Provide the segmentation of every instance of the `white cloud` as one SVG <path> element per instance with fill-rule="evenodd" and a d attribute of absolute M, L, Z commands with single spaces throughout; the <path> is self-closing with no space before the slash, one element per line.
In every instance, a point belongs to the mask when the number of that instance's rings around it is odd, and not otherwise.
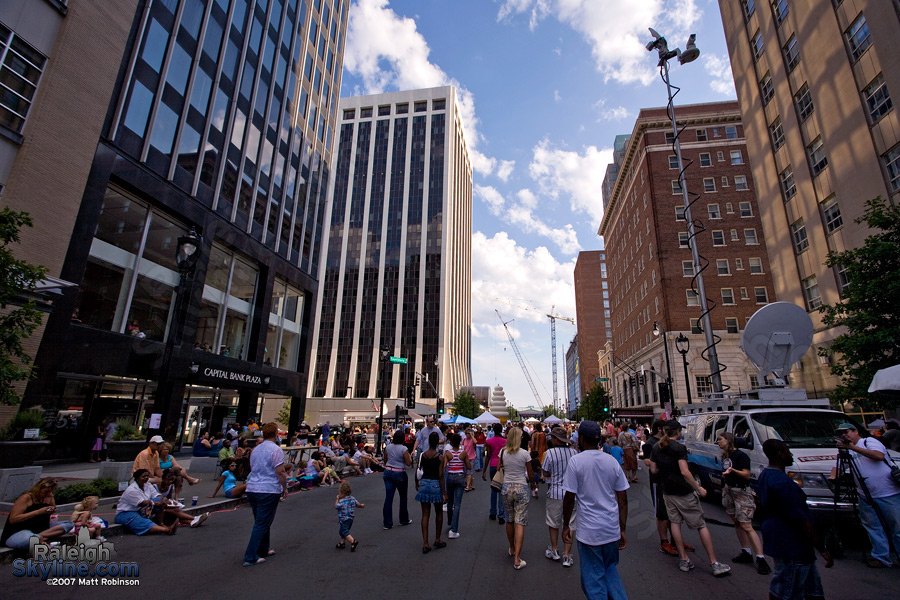
<path fill-rule="evenodd" d="M 572 212 L 588 215 L 594 228 L 598 228 L 602 218 L 602 181 L 608 164 L 612 162 L 612 149 L 599 150 L 594 146 L 589 146 L 583 149 L 583 153 L 574 152 L 555 147 L 545 138 L 533 148 L 533 159 L 529 166 L 529 173 L 538 185 L 540 192 L 552 199 L 557 200 L 561 194 L 568 194 Z"/>
<path fill-rule="evenodd" d="M 570 255 L 582 250 L 577 238 L 577 234 L 571 224 L 567 224 L 560 228 L 555 228 L 547 224 L 535 212 L 539 205 L 539 199 L 531 190 L 523 189 L 516 193 L 515 199 L 509 201 L 497 190 L 490 186 L 482 186 L 476 184 L 474 188 L 475 198 L 484 202 L 492 214 L 510 224 L 515 225 L 523 232 L 534 234 L 547 238 L 564 253 Z"/>
<path fill-rule="evenodd" d="M 556 103 L 560 103 L 562 100 L 562 98 L 559 92 L 559 90 L 554 90 L 553 94 L 554 100 Z"/>
<path fill-rule="evenodd" d="M 505 199 L 499 191 L 490 186 L 483 186 L 476 184 L 474 186 L 474 196 L 484 202 L 488 206 L 489 212 L 495 216 L 500 216 L 505 205 Z"/>
<path fill-rule="evenodd" d="M 598 112 L 599 116 L 598 122 L 603 120 L 610 121 L 616 121 L 625 119 L 630 116 L 628 109 L 621 105 L 616 107 L 611 108 L 606 106 L 608 100 L 604 99 L 600 99 L 592 106 Z"/>
<path fill-rule="evenodd" d="M 732 71 L 730 63 L 727 57 L 721 57 L 715 54 L 706 54 L 704 57 L 704 67 L 706 71 L 712 78 L 710 82 L 710 86 L 716 93 L 733 98 L 736 96 Z"/>
<path fill-rule="evenodd" d="M 650 38 L 647 28 L 656 24 L 665 25 L 664 35 L 670 40 L 685 39 L 692 25 L 699 21 L 701 14 L 695 0 L 504 0 L 498 12 L 498 21 L 509 20 L 522 13 L 529 13 L 529 27 L 533 31 L 541 21 L 551 14 L 582 35 L 591 47 L 597 69 L 607 81 L 611 79 L 624 83 L 640 82 L 647 85 L 656 77 L 656 70 L 648 59 L 645 45 Z M 671 43 L 673 48 L 679 44 Z"/>
<path fill-rule="evenodd" d="M 496 174 L 499 179 L 505 183 L 508 182 L 509 178 L 514 170 L 515 164 L 515 160 L 500 160 L 499 163 Z"/>
<path fill-rule="evenodd" d="M 484 175 L 490 175 L 496 167 L 497 159 L 487 156 L 477 149 L 483 137 L 479 131 L 479 120 L 476 115 L 474 95 L 457 81 L 451 78 L 437 65 L 429 61 L 430 49 L 426 40 L 418 31 L 414 19 L 398 16 L 388 5 L 388 0 L 357 0 L 350 13 L 344 62 L 344 69 L 360 77 L 364 88 L 353 93 L 373 94 L 391 90 L 407 90 L 452 85 L 458 88 L 458 102 L 473 169 Z"/>

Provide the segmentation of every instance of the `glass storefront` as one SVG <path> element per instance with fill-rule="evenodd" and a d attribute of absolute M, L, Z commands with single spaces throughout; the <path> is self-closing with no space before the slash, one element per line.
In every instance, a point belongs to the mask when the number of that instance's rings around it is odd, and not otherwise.
<path fill-rule="evenodd" d="M 272 307 L 269 317 L 266 338 L 266 350 L 264 360 L 264 364 L 290 370 L 296 371 L 298 365 L 301 324 L 304 306 L 303 298 L 299 290 L 292 287 L 282 280 L 276 278 L 273 290 Z"/>
<path fill-rule="evenodd" d="M 235 358 L 246 359 L 248 349 L 246 341 L 249 334 L 248 325 L 251 319 L 258 278 L 258 269 L 248 261 L 217 245 L 212 246 L 203 293 L 197 336 L 197 346 L 208 351 Z"/>

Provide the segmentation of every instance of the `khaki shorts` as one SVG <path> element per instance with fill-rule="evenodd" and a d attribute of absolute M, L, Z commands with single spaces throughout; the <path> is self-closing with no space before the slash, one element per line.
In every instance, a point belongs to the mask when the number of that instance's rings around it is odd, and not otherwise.
<path fill-rule="evenodd" d="M 737 522 L 742 523 L 751 522 L 756 508 L 755 494 L 751 488 L 738 488 L 725 485 L 722 496 L 722 503 L 728 515 L 734 517 Z"/>
<path fill-rule="evenodd" d="M 683 496 L 677 496 L 665 495 L 664 499 L 670 523 L 677 524 L 685 523 L 690 529 L 700 529 L 706 527 L 702 510 L 700 504 L 699 496 L 696 492 Z"/>
<path fill-rule="evenodd" d="M 563 529 L 563 500 L 552 499 L 548 497 L 546 500 L 546 524 L 550 527 L 556 529 Z M 569 525 L 570 530 L 575 531 L 576 527 L 576 507 L 573 510 Z"/>

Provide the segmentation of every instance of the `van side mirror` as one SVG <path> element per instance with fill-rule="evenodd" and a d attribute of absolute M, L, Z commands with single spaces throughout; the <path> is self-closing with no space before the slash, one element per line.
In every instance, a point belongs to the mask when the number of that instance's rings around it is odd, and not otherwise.
<path fill-rule="evenodd" d="M 753 449 L 754 445 L 752 437 L 748 436 L 749 437 L 735 437 L 734 444 L 736 448 L 745 449 Z"/>

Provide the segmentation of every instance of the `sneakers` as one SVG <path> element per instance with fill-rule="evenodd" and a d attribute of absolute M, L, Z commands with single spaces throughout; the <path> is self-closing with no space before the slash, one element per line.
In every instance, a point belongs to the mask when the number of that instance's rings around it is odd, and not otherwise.
<path fill-rule="evenodd" d="M 659 548 L 659 552 L 664 553 L 670 556 L 678 556 L 679 554 L 676 548 L 669 542 L 667 541 L 660 544 Z"/>
<path fill-rule="evenodd" d="M 525 568 L 527 564 L 525 560 L 520 560 L 519 564 L 514 564 L 514 569 L 519 570 Z"/>
<path fill-rule="evenodd" d="M 555 561 L 560 561 L 560 556 L 557 550 L 552 549 L 549 545 L 545 551 L 545 556 L 549 559 Z"/>
<path fill-rule="evenodd" d="M 448 533 L 448 538 L 451 539 L 456 539 L 460 537 L 459 533 L 452 530 L 451 529 Z"/>
<path fill-rule="evenodd" d="M 736 563 L 751 564 L 755 561 L 753 557 L 748 551 L 742 549 L 740 554 L 732 559 L 732 562 Z"/>
<path fill-rule="evenodd" d="M 506 521 L 505 520 L 503 517 L 498 517 L 497 521 L 499 522 L 497 523 L 502 525 L 505 524 Z"/>
<path fill-rule="evenodd" d="M 767 575 L 771 573 L 771 569 L 764 557 L 758 556 L 755 559 L 757 571 L 758 574 L 763 575 Z"/>
<path fill-rule="evenodd" d="M 574 560 L 572 556 L 570 555 L 564 555 L 562 559 L 562 566 L 565 567 L 572 567 L 574 564 Z"/>
<path fill-rule="evenodd" d="M 207 512 L 197 516 L 191 521 L 190 526 L 192 528 L 198 527 L 208 518 L 210 513 Z"/>
<path fill-rule="evenodd" d="M 711 566 L 713 576 L 718 577 L 724 576 L 730 574 L 730 566 L 719 562 L 711 563 Z"/>
<path fill-rule="evenodd" d="M 489 514 L 489 519 L 492 520 L 496 520 L 496 518 L 497 518 L 495 514 Z"/>
<path fill-rule="evenodd" d="M 689 560 L 681 560 L 679 564 L 679 569 L 683 572 L 688 572 L 694 569 L 694 564 Z"/>

